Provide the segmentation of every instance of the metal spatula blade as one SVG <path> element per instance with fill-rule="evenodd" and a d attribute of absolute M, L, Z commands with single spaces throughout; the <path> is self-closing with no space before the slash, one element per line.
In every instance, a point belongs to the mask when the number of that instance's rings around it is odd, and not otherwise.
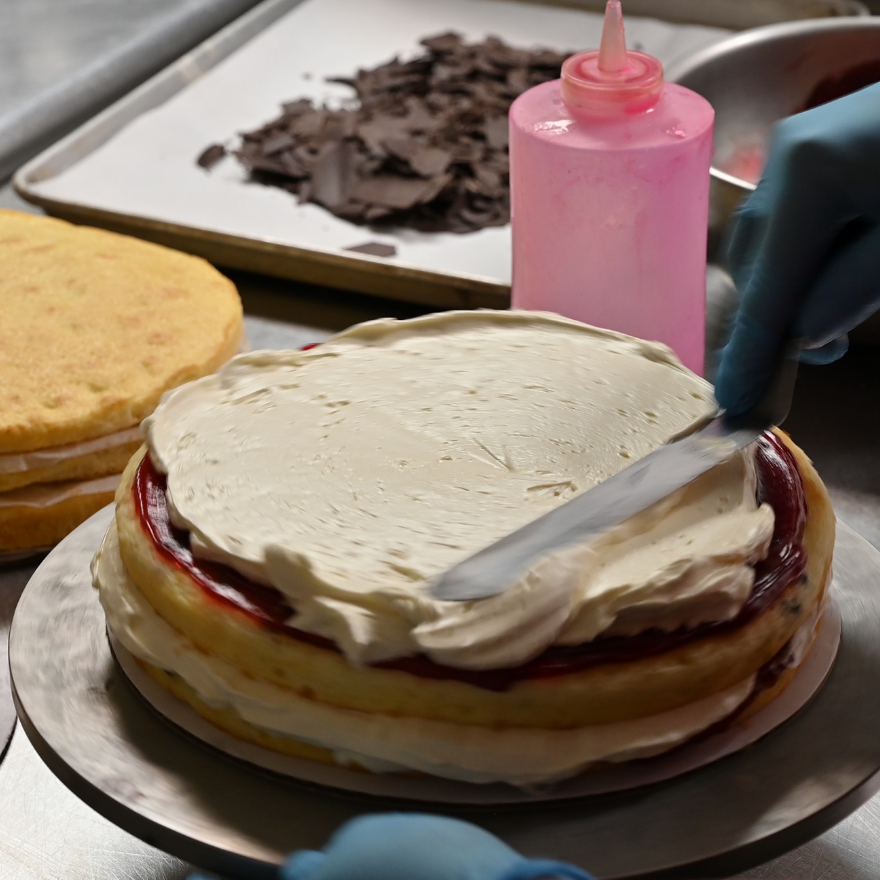
<path fill-rule="evenodd" d="M 608 479 L 455 565 L 433 581 L 430 588 L 432 595 L 437 599 L 464 601 L 486 598 L 504 592 L 533 563 L 557 549 L 580 542 L 628 519 L 727 460 L 770 427 L 780 424 L 788 414 L 797 370 L 797 347 L 788 347 L 763 398 L 746 416 L 731 418 L 719 415 L 693 434 L 671 441 Z"/>

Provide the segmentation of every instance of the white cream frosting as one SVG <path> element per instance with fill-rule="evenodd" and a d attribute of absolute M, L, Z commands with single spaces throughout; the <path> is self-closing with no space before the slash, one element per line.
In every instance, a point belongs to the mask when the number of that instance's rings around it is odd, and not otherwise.
<path fill-rule="evenodd" d="M 0 456 L 0 473 L 19 473 L 48 467 L 70 459 L 114 448 L 139 441 L 142 437 L 140 426 L 131 428 L 82 442 L 17 453 L 5 453 Z"/>
<path fill-rule="evenodd" d="M 224 562 L 259 582 L 273 585 L 290 598 L 296 627 L 333 639 L 353 664 L 362 664 L 421 652 L 443 664 L 476 669 L 518 665 L 553 644 L 584 643 L 603 633 L 634 633 L 649 627 L 672 628 L 735 616 L 753 586 L 752 564 L 764 555 L 773 529 L 773 510 L 756 504 L 753 457 L 743 454 L 661 503 L 593 540 L 561 550 L 535 564 L 505 594 L 475 603 L 438 603 L 426 591 L 431 579 L 451 565 L 620 470 L 714 412 L 710 386 L 680 365 L 667 348 L 548 315 L 511 312 L 453 312 L 402 322 L 383 320 L 358 326 L 307 352 L 258 352 L 235 359 L 218 373 L 170 392 L 144 426 L 151 457 L 168 476 L 167 498 L 173 522 L 189 530 L 195 555 Z"/>
<path fill-rule="evenodd" d="M 718 694 L 671 711 L 641 719 L 575 729 L 555 730 L 531 728 L 496 729 L 348 710 L 297 696 L 291 691 L 242 673 L 233 665 L 202 652 L 159 617 L 129 577 L 119 556 L 118 535 L 113 523 L 91 567 L 111 633 L 137 658 L 183 677 L 209 706 L 234 709 L 241 718 L 258 727 L 333 750 L 341 764 L 354 761 L 377 772 L 416 770 L 434 775 L 474 783 L 506 782 L 523 788 L 572 776 L 596 762 L 617 762 L 656 755 L 679 745 L 734 712 L 753 691 L 754 675 Z"/>
<path fill-rule="evenodd" d="M 77 480 L 40 484 L 34 484 L 0 494 L 0 508 L 18 507 L 47 508 L 75 497 L 115 492 L 121 479 L 120 473 L 88 480 L 75 481 Z"/>

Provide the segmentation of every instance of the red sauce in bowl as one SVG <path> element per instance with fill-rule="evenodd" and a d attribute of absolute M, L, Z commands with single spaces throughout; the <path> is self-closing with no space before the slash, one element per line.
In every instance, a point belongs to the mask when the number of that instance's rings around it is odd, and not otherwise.
<path fill-rule="evenodd" d="M 880 60 L 870 60 L 827 76 L 816 85 L 801 107 L 796 112 L 808 110 L 845 96 L 874 84 L 880 81 Z"/>

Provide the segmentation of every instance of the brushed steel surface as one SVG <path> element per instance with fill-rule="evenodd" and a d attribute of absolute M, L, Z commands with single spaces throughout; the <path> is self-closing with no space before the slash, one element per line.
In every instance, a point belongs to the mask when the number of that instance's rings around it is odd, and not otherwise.
<path fill-rule="evenodd" d="M 169 726 L 147 709 L 116 668 L 106 640 L 103 614 L 89 579 L 88 562 L 112 515 L 107 507 L 72 534 L 41 564 L 22 596 L 11 631 L 9 656 L 22 726 L 49 767 L 88 804 L 129 831 L 201 866 L 234 876 L 268 876 L 288 850 L 320 846 L 335 827 L 360 812 L 388 807 L 388 801 L 339 795 L 330 791 L 292 784 L 218 756 Z M 447 811 L 479 823 L 527 854 L 551 856 L 582 864 L 602 878 L 716 877 L 764 861 L 824 831 L 864 802 L 880 784 L 880 702 L 874 698 L 880 674 L 880 593 L 880 554 L 842 524 L 837 548 L 835 581 L 843 619 L 843 637 L 838 660 L 825 687 L 801 715 L 746 751 L 678 779 L 645 790 L 555 807 Z"/>
<path fill-rule="evenodd" d="M 192 870 L 191 866 L 137 839 L 94 812 L 58 780 L 35 753 L 26 735 L 18 727 L 0 769 L 0 876 L 5 880 L 185 880 Z"/>
<path fill-rule="evenodd" d="M 259 0 L 0 0 L 0 162 L 0 181 L 7 177 L 22 163 L 253 6 Z"/>
<path fill-rule="evenodd" d="M 870 1 L 867 5 L 859 0 L 788 0 L 664 0 L 658 10 L 657 0 L 626 0 L 626 16 L 655 16 L 660 14 L 667 21 L 697 23 L 739 30 L 758 27 L 785 21 L 829 16 L 869 15 Z M 569 4 L 600 11 L 605 9 L 604 0 L 567 0 Z"/>
<path fill-rule="evenodd" d="M 4 26 L 0 34 L 0 62 L 4 74 L 0 84 L 0 118 L 22 102 L 31 99 L 77 72 L 83 63 L 114 50 L 119 44 L 145 28 L 175 5 L 176 0 L 41 0 L 1 0 L 0 7 Z"/>

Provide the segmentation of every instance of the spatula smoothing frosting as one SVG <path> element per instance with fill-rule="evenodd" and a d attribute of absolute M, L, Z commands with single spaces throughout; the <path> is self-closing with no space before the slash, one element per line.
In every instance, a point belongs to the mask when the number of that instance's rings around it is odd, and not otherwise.
<path fill-rule="evenodd" d="M 260 352 L 239 357 L 217 374 L 170 393 L 145 425 L 153 463 L 166 474 L 169 509 L 175 524 L 188 530 L 195 555 L 224 563 L 290 597 L 297 627 L 332 639 L 354 665 L 421 653 L 447 665 L 481 669 L 521 664 L 552 644 L 580 644 L 602 633 L 631 634 L 650 628 L 669 628 L 734 617 L 752 589 L 753 563 L 764 555 L 773 530 L 773 510 L 756 502 L 754 466 L 747 453 L 606 534 L 541 560 L 503 595 L 473 603 L 439 603 L 427 594 L 430 579 L 459 560 L 594 485 L 706 417 L 714 408 L 710 386 L 681 366 L 666 347 L 599 330 L 551 315 L 509 312 L 454 312 L 402 322 L 385 320 L 364 324 L 308 352 Z"/>

